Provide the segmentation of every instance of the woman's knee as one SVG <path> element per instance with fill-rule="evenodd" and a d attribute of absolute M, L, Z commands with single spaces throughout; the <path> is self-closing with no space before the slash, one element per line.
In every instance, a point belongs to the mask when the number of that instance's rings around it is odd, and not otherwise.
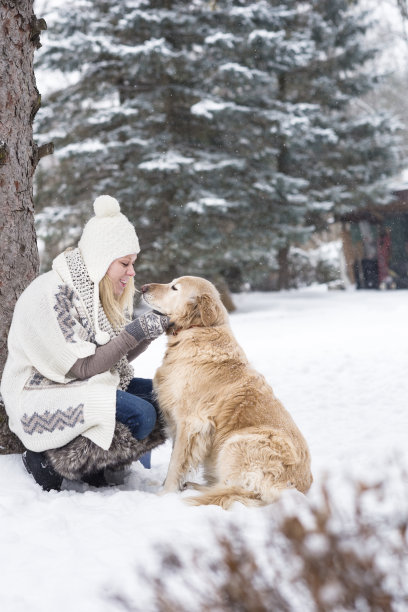
<path fill-rule="evenodd" d="M 157 415 L 155 407 L 148 401 L 140 397 L 118 390 L 117 393 L 116 416 L 117 420 L 126 425 L 131 431 L 133 436 L 137 439 L 144 439 L 153 429 L 157 419 Z"/>
<path fill-rule="evenodd" d="M 137 396 L 141 397 L 149 402 L 152 394 L 153 386 L 152 379 L 133 378 L 128 385 L 127 392 Z"/>
<path fill-rule="evenodd" d="M 139 405 L 133 414 L 129 416 L 125 424 L 127 425 L 136 439 L 141 440 L 145 438 L 150 434 L 154 427 L 157 419 L 157 414 L 153 405 L 146 401 L 143 401 L 143 406 Z"/>

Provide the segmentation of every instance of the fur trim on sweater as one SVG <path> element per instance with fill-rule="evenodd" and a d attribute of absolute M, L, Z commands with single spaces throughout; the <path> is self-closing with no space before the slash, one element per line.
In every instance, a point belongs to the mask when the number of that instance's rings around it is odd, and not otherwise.
<path fill-rule="evenodd" d="M 46 455 L 55 470 L 64 477 L 70 480 L 79 480 L 84 476 L 90 475 L 106 468 L 115 469 L 128 466 L 149 451 L 163 443 L 166 439 L 163 426 L 159 418 L 152 432 L 144 440 L 136 440 L 126 426 L 118 422 L 116 424 L 114 435 L 110 449 L 106 451 L 87 438 L 79 436 L 61 448 L 46 451 Z"/>

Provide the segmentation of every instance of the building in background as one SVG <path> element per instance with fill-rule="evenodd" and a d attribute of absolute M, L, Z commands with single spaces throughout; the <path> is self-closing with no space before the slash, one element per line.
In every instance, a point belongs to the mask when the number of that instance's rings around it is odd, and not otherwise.
<path fill-rule="evenodd" d="M 394 199 L 388 204 L 379 206 L 374 204 L 358 211 L 341 216 L 343 249 L 348 280 L 359 289 L 387 289 L 408 288 L 408 185 L 397 188 L 393 192 Z"/>

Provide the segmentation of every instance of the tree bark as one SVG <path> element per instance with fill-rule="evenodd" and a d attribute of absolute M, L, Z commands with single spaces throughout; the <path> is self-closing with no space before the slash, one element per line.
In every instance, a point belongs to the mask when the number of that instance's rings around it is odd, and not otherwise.
<path fill-rule="evenodd" d="M 33 139 L 32 122 L 42 100 L 36 87 L 33 65 L 34 51 L 39 45 L 39 31 L 45 29 L 45 22 L 36 20 L 33 11 L 33 0 L 0 0 L 0 378 L 3 372 L 7 356 L 7 338 L 15 303 L 22 292 L 38 274 L 39 260 L 34 222 L 33 189 L 33 176 L 39 157 L 38 148 Z M 22 444 L 8 428 L 6 415 L 0 397 L 0 453 L 21 452 Z"/>
<path fill-rule="evenodd" d="M 285 245 L 280 247 L 278 251 L 278 263 L 279 267 L 278 280 L 278 290 L 289 289 L 289 265 L 288 260 L 289 248 L 289 244 Z M 282 134 L 279 140 L 279 151 L 277 161 L 277 171 L 283 174 L 288 174 L 290 173 L 288 152 L 286 135 Z M 287 85 L 286 81 L 287 77 L 285 73 L 281 73 L 278 78 L 279 88 L 279 99 L 285 103 L 287 99 L 287 92 L 286 94 Z"/>
<path fill-rule="evenodd" d="M 279 249 L 278 254 L 278 263 L 279 267 L 278 282 L 278 290 L 287 289 L 289 288 L 289 264 L 288 260 L 289 248 L 290 247 L 286 246 Z"/>

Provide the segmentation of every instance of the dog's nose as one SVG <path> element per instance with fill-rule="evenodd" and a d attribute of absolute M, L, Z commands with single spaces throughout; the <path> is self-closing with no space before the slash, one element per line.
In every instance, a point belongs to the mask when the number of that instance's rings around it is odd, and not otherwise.
<path fill-rule="evenodd" d="M 147 285 L 143 285 L 141 288 L 141 290 L 142 294 L 146 293 L 148 291 L 149 287 L 149 285 L 145 284 Z"/>

